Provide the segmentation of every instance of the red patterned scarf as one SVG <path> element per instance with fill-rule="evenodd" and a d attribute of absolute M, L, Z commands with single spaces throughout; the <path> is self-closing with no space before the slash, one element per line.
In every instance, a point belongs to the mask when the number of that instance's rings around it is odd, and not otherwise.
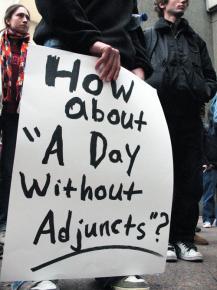
<path fill-rule="evenodd" d="M 17 102 L 19 102 L 21 90 L 22 88 L 24 77 L 24 70 L 27 52 L 27 50 L 29 39 L 29 34 L 23 35 L 11 32 L 11 31 L 6 29 L 3 33 L 1 38 L 0 41 L 0 61 L 2 76 L 2 86 L 3 102 L 11 99 L 12 76 L 12 68 L 11 66 L 12 54 L 11 50 L 10 39 L 19 40 L 23 40 L 22 43 L 20 51 L 20 55 L 18 64 L 19 68 L 19 73 L 18 78 L 16 82 L 16 98 Z"/>

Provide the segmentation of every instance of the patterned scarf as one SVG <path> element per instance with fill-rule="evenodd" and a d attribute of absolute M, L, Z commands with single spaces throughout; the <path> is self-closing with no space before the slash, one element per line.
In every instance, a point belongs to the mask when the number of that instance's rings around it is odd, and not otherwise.
<path fill-rule="evenodd" d="M 3 103 L 5 102 L 3 101 L 11 100 L 12 74 L 12 68 L 11 64 L 12 56 L 10 41 L 9 39 L 19 40 L 23 40 L 20 51 L 20 55 L 18 64 L 19 68 L 19 73 L 18 78 L 16 82 L 16 101 L 19 102 L 21 90 L 22 88 L 24 77 L 24 71 L 27 52 L 28 43 L 30 38 L 29 34 L 23 35 L 16 33 L 10 31 L 10 30 L 6 29 L 3 33 L 1 38 L 0 41 L 0 63 L 2 75 L 2 85 Z"/>

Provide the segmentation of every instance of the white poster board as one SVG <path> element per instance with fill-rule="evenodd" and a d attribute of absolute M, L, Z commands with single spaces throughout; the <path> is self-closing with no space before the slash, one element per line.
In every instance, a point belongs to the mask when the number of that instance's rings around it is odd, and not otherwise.
<path fill-rule="evenodd" d="M 155 90 L 128 71 L 122 68 L 117 82 L 107 83 L 100 81 L 94 69 L 96 58 L 37 46 L 29 47 L 25 76 L 12 182 L 6 240 L 1 279 L 5 281 L 16 280 L 35 280 L 61 278 L 80 278 L 159 273 L 164 271 L 168 237 L 173 185 L 171 144 L 165 118 Z"/>

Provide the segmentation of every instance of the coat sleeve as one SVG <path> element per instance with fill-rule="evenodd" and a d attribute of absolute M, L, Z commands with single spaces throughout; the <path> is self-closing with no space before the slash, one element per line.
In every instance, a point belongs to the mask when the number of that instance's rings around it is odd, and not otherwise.
<path fill-rule="evenodd" d="M 146 51 L 146 48 L 144 35 L 141 27 L 138 27 L 137 29 L 130 32 L 129 33 L 133 42 L 136 52 L 135 64 L 135 68 L 141 67 L 144 69 L 145 73 L 145 78 L 149 78 L 153 71 L 151 64 Z M 137 4 L 135 0 L 134 3 L 133 14 L 137 14 L 138 12 Z"/>
<path fill-rule="evenodd" d="M 54 0 L 56 1 L 48 0 L 35 0 L 36 6 L 44 21 L 59 39 L 64 41 L 69 47 L 79 48 L 80 51 L 84 53 L 88 52 L 91 45 L 96 41 L 100 39 L 101 34 L 95 25 L 88 20 L 84 10 L 81 6 L 77 0 Z"/>
<path fill-rule="evenodd" d="M 217 83 L 216 74 L 214 69 L 212 65 L 211 59 L 210 59 L 206 44 L 200 37 L 200 50 L 202 69 L 205 80 L 206 93 L 205 100 L 207 102 L 211 99 L 213 98 L 217 91 Z"/>

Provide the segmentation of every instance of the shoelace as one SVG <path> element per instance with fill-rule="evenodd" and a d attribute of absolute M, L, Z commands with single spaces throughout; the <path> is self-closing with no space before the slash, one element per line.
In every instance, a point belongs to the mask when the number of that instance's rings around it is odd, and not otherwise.
<path fill-rule="evenodd" d="M 197 251 L 197 248 L 193 243 L 189 242 L 182 242 L 182 243 L 187 250 L 188 252 L 193 249 L 193 250 Z"/>

